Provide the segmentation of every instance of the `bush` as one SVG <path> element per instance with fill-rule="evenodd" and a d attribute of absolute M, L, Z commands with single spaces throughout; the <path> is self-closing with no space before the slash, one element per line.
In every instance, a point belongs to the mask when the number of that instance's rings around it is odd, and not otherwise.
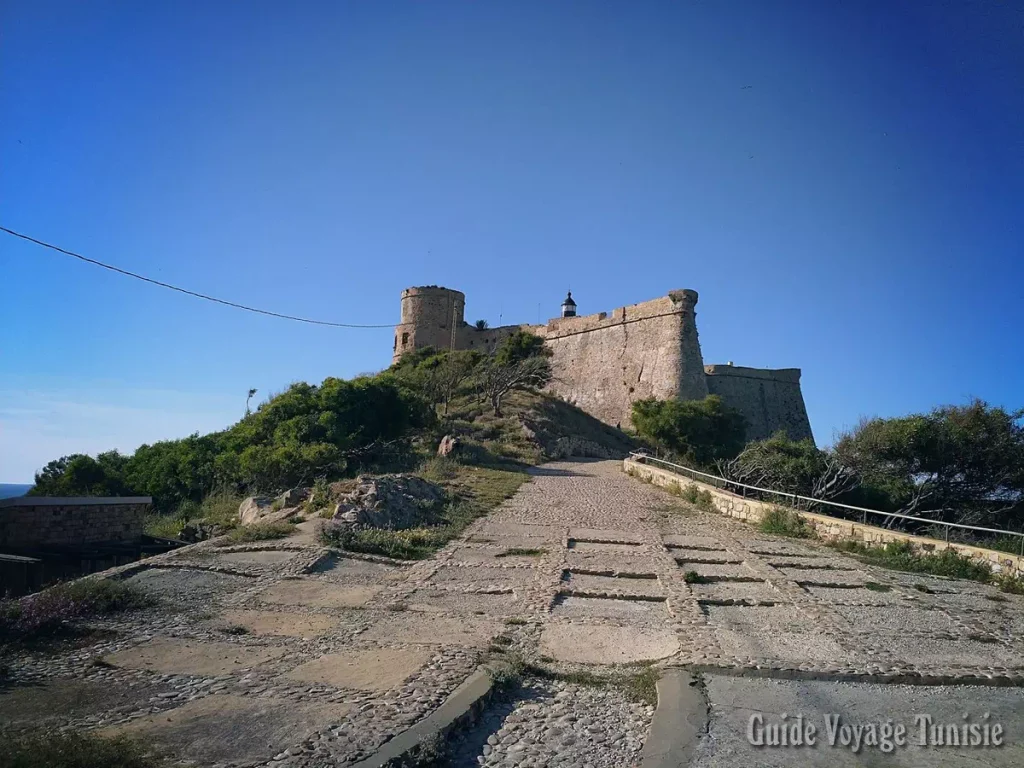
<path fill-rule="evenodd" d="M 691 483 L 679 492 L 680 497 L 685 501 L 705 511 L 714 511 L 713 497 L 710 491 L 704 489 L 700 489 L 695 483 Z"/>
<path fill-rule="evenodd" d="M 700 400 L 690 401 L 646 399 L 634 401 L 632 408 L 632 422 L 639 436 L 663 450 L 680 457 L 683 462 L 703 467 L 711 466 L 715 461 L 734 458 L 744 447 L 746 429 L 745 422 L 739 412 L 725 405 L 720 397 L 712 395 Z"/>
<path fill-rule="evenodd" d="M 921 573 L 986 582 L 992 581 L 993 577 L 991 569 L 987 563 L 980 562 L 951 548 L 944 549 L 938 553 L 923 553 L 918 551 L 910 541 L 893 541 L 881 546 L 869 545 L 859 541 L 846 540 L 830 544 L 836 549 L 856 556 L 872 564 L 904 572 Z"/>
<path fill-rule="evenodd" d="M 169 512 L 200 501 L 215 488 L 256 491 L 294 487 L 317 477 L 339 476 L 352 467 L 375 466 L 377 462 L 394 461 L 410 431 L 434 423 L 433 412 L 424 400 L 391 372 L 347 381 L 327 377 L 320 386 L 296 383 L 223 432 L 140 446 L 131 457 L 112 451 L 93 458 L 77 454 L 52 461 L 37 475 L 32 494 L 42 496 L 115 495 L 152 495 L 157 512 Z"/>
<path fill-rule="evenodd" d="M 0 753 L 0 768 L 153 768 L 164 763 L 141 743 L 124 736 L 108 738 L 88 733 L 66 732 L 39 732 L 9 737 Z"/>
<path fill-rule="evenodd" d="M 286 537 L 294 533 L 296 528 L 295 524 L 285 521 L 275 522 L 256 523 L 248 526 L 238 527 L 231 531 L 226 538 L 226 544 L 243 543 L 277 539 Z"/>
<path fill-rule="evenodd" d="M 322 526 L 319 536 L 322 543 L 349 551 L 370 554 L 375 554 L 402 560 L 416 560 L 425 559 L 457 535 L 449 526 L 440 526 L 429 528 L 413 528 L 402 530 L 380 529 L 371 529 L 353 530 L 341 524 L 328 522 Z"/>
<path fill-rule="evenodd" d="M 814 538 L 815 534 L 813 528 L 807 524 L 803 517 L 796 512 L 779 507 L 775 507 L 767 511 L 762 518 L 758 528 L 765 533 L 796 538 Z"/>
<path fill-rule="evenodd" d="M 92 616 L 142 608 L 153 604 L 153 599 L 141 590 L 119 581 L 97 578 L 86 578 L 81 580 L 59 584 L 44 591 L 15 600 L 11 599 L 0 600 L 0 637 L 11 639 L 24 639 L 49 634 L 61 629 L 66 622 L 71 622 Z"/>

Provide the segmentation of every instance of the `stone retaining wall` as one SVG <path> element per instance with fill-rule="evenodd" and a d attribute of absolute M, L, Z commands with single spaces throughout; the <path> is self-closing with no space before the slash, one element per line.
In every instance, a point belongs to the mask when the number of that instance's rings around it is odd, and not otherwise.
<path fill-rule="evenodd" d="M 918 536 L 810 512 L 795 510 L 822 540 L 854 539 L 876 546 L 892 541 L 907 541 L 924 551 L 937 551 L 951 547 L 962 554 L 987 563 L 996 571 L 1007 571 L 1019 576 L 1024 576 L 1024 559 L 1007 553 L 959 543 Z M 684 487 L 691 484 L 710 492 L 715 511 L 757 525 L 768 510 L 782 507 L 778 504 L 746 498 L 659 468 L 627 458 L 624 462 L 624 471 L 637 478 L 665 488 Z"/>
<path fill-rule="evenodd" d="M 103 542 L 128 542 L 140 540 L 143 534 L 145 516 L 151 505 L 151 497 L 77 498 L 20 497 L 0 500 L 0 549 L 17 550 L 51 546 L 64 547 Z"/>

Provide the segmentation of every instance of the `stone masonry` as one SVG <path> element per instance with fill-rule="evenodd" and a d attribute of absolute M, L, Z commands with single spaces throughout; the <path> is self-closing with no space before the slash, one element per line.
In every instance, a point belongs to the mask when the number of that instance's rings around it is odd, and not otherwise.
<path fill-rule="evenodd" d="M 552 352 L 553 381 L 549 387 L 551 393 L 575 405 L 610 425 L 629 426 L 632 402 L 646 398 L 691 400 L 715 394 L 744 415 L 748 422 L 748 439 L 762 439 L 783 428 L 793 439 L 813 437 L 799 383 L 800 369 L 769 370 L 727 365 L 704 365 L 695 319 L 698 294 L 692 290 L 675 290 L 660 298 L 590 315 L 554 318 L 544 325 L 515 325 L 478 329 L 464 321 L 465 294 L 438 286 L 407 288 L 402 294 L 400 323 L 396 327 L 392 360 L 422 348 L 492 351 L 505 337 L 522 328 L 544 338 Z"/>
<path fill-rule="evenodd" d="M 139 540 L 143 533 L 145 515 L 151 504 L 150 497 L 89 498 L 21 497 L 0 500 L 0 549 L 26 549 L 50 546 L 66 546 L 105 542 L 127 542 Z"/>

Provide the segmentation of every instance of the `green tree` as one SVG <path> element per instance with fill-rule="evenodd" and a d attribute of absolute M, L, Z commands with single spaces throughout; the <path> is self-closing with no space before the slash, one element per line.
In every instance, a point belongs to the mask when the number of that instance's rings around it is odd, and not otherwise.
<path fill-rule="evenodd" d="M 744 447 L 746 428 L 745 421 L 739 412 L 725 405 L 719 396 L 711 395 L 703 399 L 690 401 L 646 399 L 634 401 L 632 408 L 632 422 L 640 437 L 650 442 L 660 449 L 679 456 L 683 461 L 703 467 L 712 465 L 716 460 L 734 458 Z"/>
<path fill-rule="evenodd" d="M 520 329 L 515 331 L 500 342 L 494 354 L 494 361 L 501 366 L 509 366 L 515 363 L 534 357 L 550 358 L 552 354 L 551 350 L 547 347 L 543 339 L 531 332 Z"/>
<path fill-rule="evenodd" d="M 735 459 L 719 460 L 715 465 L 722 476 L 744 484 L 827 500 L 842 496 L 857 487 L 860 478 L 832 452 L 818 449 L 811 439 L 792 440 L 782 430 L 768 439 L 749 443 Z"/>
<path fill-rule="evenodd" d="M 1010 411 L 975 400 L 965 406 L 940 406 L 929 413 L 888 419 L 876 418 L 862 421 L 855 429 L 841 436 L 835 448 L 839 459 L 862 475 L 865 492 L 889 509 L 939 520 L 982 524 L 991 526 L 1020 525 L 1024 517 L 1024 410 Z"/>

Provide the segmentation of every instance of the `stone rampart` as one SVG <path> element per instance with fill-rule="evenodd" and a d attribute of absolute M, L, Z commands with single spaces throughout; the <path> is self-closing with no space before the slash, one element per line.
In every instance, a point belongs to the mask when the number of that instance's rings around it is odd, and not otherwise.
<path fill-rule="evenodd" d="M 704 369 L 709 393 L 721 396 L 726 404 L 738 410 L 747 421 L 747 441 L 766 439 L 777 431 L 784 430 L 791 439 L 813 438 L 810 424 L 800 386 L 800 369 L 786 369 L 770 370 L 728 365 L 705 365 Z"/>
<path fill-rule="evenodd" d="M 987 564 L 995 571 L 1024 576 L 1024 559 L 1008 553 L 965 544 L 912 535 L 888 529 L 810 512 L 795 510 L 820 538 L 827 541 L 851 539 L 873 545 L 881 545 L 893 541 L 910 542 L 921 551 L 936 552 L 949 548 Z M 691 484 L 710 493 L 715 510 L 721 514 L 755 524 L 761 521 L 766 512 L 782 505 L 743 497 L 662 469 L 626 458 L 623 468 L 628 474 L 663 488 L 680 489 Z"/>
<path fill-rule="evenodd" d="M 85 544 L 139 541 L 143 534 L 145 517 L 151 505 L 151 497 L 67 498 L 29 496 L 0 500 L 0 550 L 21 550 L 45 547 L 71 547 Z"/>

